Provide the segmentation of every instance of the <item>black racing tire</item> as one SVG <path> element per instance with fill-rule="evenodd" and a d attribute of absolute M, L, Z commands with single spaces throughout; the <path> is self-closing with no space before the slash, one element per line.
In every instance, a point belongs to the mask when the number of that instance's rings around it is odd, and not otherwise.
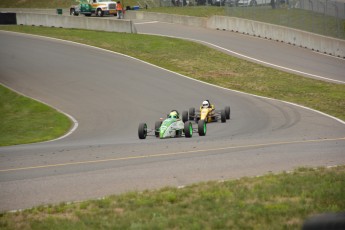
<path fill-rule="evenodd" d="M 139 139 L 146 139 L 147 133 L 147 127 L 146 123 L 141 123 L 139 124 L 138 133 Z"/>
<path fill-rule="evenodd" d="M 183 111 L 182 114 L 182 120 L 184 123 L 189 120 L 188 113 L 188 111 Z"/>
<path fill-rule="evenodd" d="M 189 110 L 189 120 L 194 120 L 195 114 L 195 108 L 193 107 L 192 106 Z"/>
<path fill-rule="evenodd" d="M 98 17 L 103 17 L 104 13 L 101 9 L 97 9 L 96 14 Z"/>
<path fill-rule="evenodd" d="M 193 130 L 192 123 L 189 121 L 188 121 L 184 123 L 184 129 L 185 137 L 187 138 L 191 138 L 193 134 Z"/>
<path fill-rule="evenodd" d="M 155 136 L 158 137 L 159 137 L 159 132 L 160 134 L 159 130 L 162 123 L 162 121 L 156 121 L 155 124 Z"/>
<path fill-rule="evenodd" d="M 77 16 L 80 14 L 76 13 L 76 12 L 74 8 L 71 8 L 70 11 L 70 15 L 73 16 Z"/>
<path fill-rule="evenodd" d="M 198 130 L 199 136 L 205 136 L 206 134 L 207 129 L 206 126 L 206 121 L 204 120 L 199 120 L 198 123 Z"/>
<path fill-rule="evenodd" d="M 221 110 L 221 122 L 224 123 L 226 122 L 226 114 L 225 110 Z"/>
<path fill-rule="evenodd" d="M 226 106 L 225 109 L 226 119 L 230 119 L 230 106 Z"/>
<path fill-rule="evenodd" d="M 304 221 L 303 225 L 302 230 L 321 230 L 325 229 L 330 230 L 336 230 L 345 229 L 345 212 L 340 212 L 336 213 L 323 213 L 310 217 Z"/>

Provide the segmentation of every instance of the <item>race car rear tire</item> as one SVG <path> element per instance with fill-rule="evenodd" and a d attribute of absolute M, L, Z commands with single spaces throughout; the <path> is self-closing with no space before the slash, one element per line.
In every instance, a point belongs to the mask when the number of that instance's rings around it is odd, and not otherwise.
<path fill-rule="evenodd" d="M 226 106 L 225 109 L 226 119 L 230 119 L 230 106 Z"/>
<path fill-rule="evenodd" d="M 205 136 L 206 134 L 207 129 L 206 126 L 206 121 L 204 120 L 199 120 L 198 123 L 198 130 L 199 136 Z"/>
<path fill-rule="evenodd" d="M 185 137 L 188 138 L 192 137 L 193 131 L 192 123 L 189 121 L 188 121 L 184 123 L 184 129 Z"/>
<path fill-rule="evenodd" d="M 183 111 L 182 114 L 182 120 L 185 124 L 186 120 L 187 122 L 189 118 L 188 115 L 188 111 Z"/>
<path fill-rule="evenodd" d="M 139 124 L 138 133 L 139 139 L 145 139 L 147 135 L 147 127 L 146 123 L 141 123 Z"/>
<path fill-rule="evenodd" d="M 225 110 L 221 110 L 221 122 L 224 123 L 226 122 L 226 114 Z"/>
<path fill-rule="evenodd" d="M 194 120 L 195 114 L 195 108 L 193 107 L 192 106 L 189 110 L 189 120 Z"/>
<path fill-rule="evenodd" d="M 161 132 L 159 132 L 161 124 L 162 124 L 162 121 L 156 121 L 155 124 L 155 136 L 158 137 L 159 137 L 159 133 Z"/>

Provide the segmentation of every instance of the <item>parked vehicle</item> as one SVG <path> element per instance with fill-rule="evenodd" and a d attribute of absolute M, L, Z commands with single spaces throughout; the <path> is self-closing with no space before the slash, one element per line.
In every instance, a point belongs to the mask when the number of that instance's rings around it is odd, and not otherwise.
<path fill-rule="evenodd" d="M 250 6 L 263 5 L 267 4 L 267 5 L 271 3 L 271 0 L 237 0 L 236 5 L 237 6 Z"/>
<path fill-rule="evenodd" d="M 116 7 L 116 3 L 115 1 L 105 0 L 80 0 L 78 5 L 74 5 L 70 7 L 70 15 L 78 16 L 79 14 L 83 14 L 86 16 L 96 15 L 97 16 L 102 17 L 105 15 L 112 15 L 116 16 L 117 14 Z"/>
<path fill-rule="evenodd" d="M 199 5 L 206 5 L 219 6 L 223 6 L 225 5 L 225 1 L 227 0 L 196 0 L 196 4 Z"/>

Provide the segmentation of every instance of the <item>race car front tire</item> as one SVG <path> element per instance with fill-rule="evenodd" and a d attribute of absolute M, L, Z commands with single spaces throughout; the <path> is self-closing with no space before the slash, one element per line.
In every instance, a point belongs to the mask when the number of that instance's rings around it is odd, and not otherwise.
<path fill-rule="evenodd" d="M 138 133 L 139 139 L 146 139 L 147 133 L 147 124 L 145 123 L 141 123 L 139 124 Z"/>
<path fill-rule="evenodd" d="M 226 122 L 226 114 L 225 110 L 221 110 L 221 122 L 224 123 Z"/>
<path fill-rule="evenodd" d="M 199 120 L 198 123 L 198 130 L 199 136 L 205 136 L 206 134 L 207 129 L 206 126 L 206 121 L 204 120 Z"/>
<path fill-rule="evenodd" d="M 192 137 L 193 131 L 192 123 L 189 121 L 188 121 L 184 123 L 184 129 L 185 137 L 188 138 Z"/>
<path fill-rule="evenodd" d="M 230 119 L 230 106 L 226 106 L 225 109 L 226 119 Z"/>
<path fill-rule="evenodd" d="M 182 120 L 185 124 L 186 120 L 187 122 L 189 118 L 188 115 L 188 111 L 183 111 L 182 114 Z"/>
<path fill-rule="evenodd" d="M 189 110 L 189 120 L 194 120 L 195 114 L 195 108 L 193 107 L 192 106 Z"/>

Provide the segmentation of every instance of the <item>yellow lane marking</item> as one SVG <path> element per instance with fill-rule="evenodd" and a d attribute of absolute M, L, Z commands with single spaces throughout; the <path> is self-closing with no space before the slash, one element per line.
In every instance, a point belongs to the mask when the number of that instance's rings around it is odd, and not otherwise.
<path fill-rule="evenodd" d="M 319 142 L 334 141 L 345 140 L 345 136 L 344 138 L 324 139 L 309 140 L 299 141 L 281 142 L 261 144 L 247 145 L 239 146 L 225 147 L 221 148 L 207 149 L 195 150 L 178 152 L 164 153 L 154 154 L 142 156 L 134 156 L 119 158 L 112 158 L 100 160 L 88 161 L 82 161 L 78 162 L 66 163 L 46 165 L 26 167 L 19 168 L 5 169 L 0 169 L 0 172 L 4 172 L 17 171 L 35 169 L 47 168 L 63 166 L 77 165 L 86 164 L 90 164 L 107 162 L 116 161 L 129 160 L 147 158 L 152 158 L 178 155 L 194 153 L 200 152 L 217 151 L 233 149 L 249 148 L 258 147 L 266 147 L 280 145 L 293 144 Z"/>

